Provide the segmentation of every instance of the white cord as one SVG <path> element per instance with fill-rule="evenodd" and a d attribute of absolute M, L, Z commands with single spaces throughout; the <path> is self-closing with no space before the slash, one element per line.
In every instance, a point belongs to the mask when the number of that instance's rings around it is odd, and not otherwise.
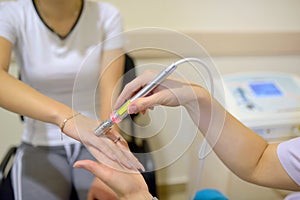
<path fill-rule="evenodd" d="M 213 85 L 214 87 L 214 80 L 211 72 L 211 68 L 204 62 L 200 59 L 196 58 L 184 58 L 174 63 L 176 66 L 186 62 L 195 62 L 200 63 L 202 67 L 204 67 L 208 74 L 209 81 L 211 84 L 210 92 L 213 97 L 215 92 Z M 206 151 L 208 144 L 205 138 L 204 137 L 201 147 L 200 147 L 198 156 L 200 164 L 199 169 L 198 175 L 197 182 L 195 186 L 196 190 L 200 185 L 201 181 L 201 176 L 204 169 L 204 165 L 205 161 Z M 195 189 L 192 189 L 192 192 L 196 192 Z"/>

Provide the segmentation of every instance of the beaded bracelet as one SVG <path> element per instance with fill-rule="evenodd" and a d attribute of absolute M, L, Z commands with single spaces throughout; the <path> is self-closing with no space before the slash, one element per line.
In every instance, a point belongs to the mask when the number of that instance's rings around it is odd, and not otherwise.
<path fill-rule="evenodd" d="M 81 113 L 77 113 L 68 118 L 64 119 L 64 120 L 60 126 L 60 129 L 62 133 L 65 126 L 66 123 L 71 119 L 75 117 Z"/>

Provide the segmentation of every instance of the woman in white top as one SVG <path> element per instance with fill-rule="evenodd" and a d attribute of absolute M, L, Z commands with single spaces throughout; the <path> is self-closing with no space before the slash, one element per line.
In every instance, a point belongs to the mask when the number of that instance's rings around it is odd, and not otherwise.
<path fill-rule="evenodd" d="M 0 10 L 0 106 L 8 110 L 25 116 L 24 123 L 24 132 L 22 138 L 22 144 L 18 151 L 13 169 L 13 182 L 15 199 L 43 199 L 47 200 L 54 199 L 66 200 L 70 194 L 72 184 L 76 189 L 80 199 L 86 199 L 88 189 L 92 183 L 93 177 L 89 174 L 80 170 L 73 170 L 71 166 L 78 159 L 92 159 L 92 157 L 82 144 L 83 142 L 98 160 L 116 167 L 133 169 L 142 168 L 140 164 L 127 148 L 126 143 L 123 139 L 115 143 L 106 137 L 97 137 L 92 133 L 101 120 L 107 119 L 111 110 L 111 104 L 115 87 L 123 72 L 124 58 L 122 49 L 124 41 L 122 37 L 118 37 L 122 30 L 122 25 L 119 11 L 110 4 L 80 0 L 22 0 L 14 2 L 1 2 Z M 21 81 L 8 74 L 12 51 L 14 51 L 17 64 L 20 69 Z M 81 68 L 85 58 L 92 53 L 97 55 L 94 60 Z M 111 138 L 119 138 L 119 133 L 112 131 Z M 100 184 L 96 180 L 94 184 Z M 108 199 L 114 199 L 110 195 Z"/>
<path fill-rule="evenodd" d="M 269 144 L 260 136 L 245 126 L 224 109 L 205 89 L 198 85 L 169 78 L 152 91 L 151 95 L 135 100 L 129 105 L 128 112 L 133 113 L 144 111 L 156 105 L 175 106 L 181 105 L 185 107 L 193 121 L 197 125 L 199 130 L 203 133 L 217 155 L 229 169 L 243 180 L 259 185 L 267 187 L 296 191 L 300 191 L 300 137 L 296 138 L 277 144 L 273 143 Z M 123 199 L 137 200 L 140 199 L 151 199 L 153 198 L 149 193 L 146 185 L 140 174 L 130 174 L 115 170 L 101 164 L 90 161 L 78 161 L 74 166 L 84 168 L 92 172 L 101 179 L 108 185 Z M 120 106 L 122 102 L 128 99 L 152 80 L 156 75 L 151 72 L 147 72 L 139 76 L 125 87 L 116 103 L 116 107 Z M 220 133 L 215 133 L 209 127 L 217 126 L 224 121 L 223 127 Z M 286 199 L 299 199 L 299 193 L 296 193 Z M 114 177 L 118 177 L 118 181 L 115 181 Z M 219 136 L 216 140 L 216 134 Z M 223 119 L 219 117 L 226 117 Z"/>

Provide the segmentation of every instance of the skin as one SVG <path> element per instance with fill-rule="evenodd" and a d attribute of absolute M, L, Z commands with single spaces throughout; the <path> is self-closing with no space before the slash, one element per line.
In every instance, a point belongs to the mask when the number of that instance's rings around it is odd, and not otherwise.
<path fill-rule="evenodd" d="M 63 121 L 76 113 L 72 108 L 46 96 L 12 76 L 8 72 L 13 48 L 13 44 L 5 38 L 0 37 L 0 106 L 3 108 L 21 115 L 27 116 L 41 121 L 53 124 L 60 127 Z M 124 170 L 131 170 L 144 169 L 138 161 L 129 150 L 124 139 L 116 145 L 112 140 L 105 137 L 96 137 L 93 132 L 100 122 L 96 120 L 88 118 L 82 115 L 78 115 L 67 121 L 63 130 L 65 134 L 85 144 L 95 157 L 99 159 L 104 163 L 110 164 L 114 167 Z M 71 29 L 77 18 L 74 14 L 75 11 L 82 2 L 78 0 L 43 0 L 36 3 L 43 19 L 54 30 L 62 37 L 66 36 Z M 122 49 L 113 49 L 115 50 L 105 51 L 102 55 L 103 77 L 100 81 L 101 85 L 106 85 L 105 89 L 100 86 L 101 100 L 101 114 L 100 119 L 108 118 L 111 108 L 113 96 L 113 90 L 123 71 L 124 62 L 124 58 Z M 111 134 L 116 138 L 121 136 L 114 130 Z"/>
<path fill-rule="evenodd" d="M 291 179 L 282 166 L 277 155 L 277 150 L 278 144 L 269 144 L 264 139 L 241 123 L 223 108 L 205 89 L 198 85 L 181 80 L 169 78 L 153 90 L 151 94 L 136 100 L 129 105 L 128 112 L 131 114 L 145 111 L 157 105 L 172 106 L 184 106 L 191 118 L 208 141 L 213 147 L 213 149 L 218 156 L 229 169 L 243 180 L 262 186 L 280 189 L 299 191 L 300 187 Z M 141 187 L 139 174 L 130 175 L 110 168 L 107 168 L 100 164 L 92 161 L 79 161 L 73 166 L 83 168 L 90 171 L 103 181 L 123 199 L 130 199 L 125 196 L 130 195 L 132 200 L 137 200 L 143 196 L 147 199 L 151 199 L 147 190 L 143 184 L 141 189 L 136 189 Z M 156 74 L 152 72 L 147 71 L 128 84 L 126 86 L 117 100 L 115 107 L 119 107 L 123 102 L 132 96 L 154 78 Z M 210 122 L 213 128 L 223 121 L 223 126 L 216 140 L 216 135 L 208 125 Z M 118 183 L 126 182 L 126 188 Z M 205 116 L 202 120 L 201 116 Z"/>
<path fill-rule="evenodd" d="M 148 191 L 147 185 L 144 179 L 140 173 L 136 172 L 130 172 L 120 171 L 109 167 L 100 163 L 89 160 L 83 160 L 77 161 L 74 165 L 74 167 L 79 168 L 83 168 L 91 172 L 110 188 L 114 193 L 115 191 L 116 199 L 125 200 L 151 200 L 152 198 L 151 194 Z M 97 197 L 94 199 L 102 199 Z"/>

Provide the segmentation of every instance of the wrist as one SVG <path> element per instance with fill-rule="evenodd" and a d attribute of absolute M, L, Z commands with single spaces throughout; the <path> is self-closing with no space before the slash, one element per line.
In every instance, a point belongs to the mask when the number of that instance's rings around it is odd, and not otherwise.
<path fill-rule="evenodd" d="M 60 124 L 59 128 L 60 127 L 61 132 L 64 132 L 64 128 L 67 122 L 72 119 L 76 117 L 76 116 L 80 114 L 81 113 L 75 113 L 71 115 L 63 120 L 64 121 Z"/>
<path fill-rule="evenodd" d="M 211 96 L 208 91 L 200 86 L 196 85 L 193 85 L 193 89 L 194 95 L 193 94 L 191 99 L 183 106 L 188 110 L 186 111 L 191 111 L 191 112 L 195 110 L 195 108 L 197 108 L 199 109 L 203 107 L 211 104 Z"/>
<path fill-rule="evenodd" d="M 208 91 L 203 88 L 199 86 L 198 87 L 194 87 L 195 97 L 186 104 L 184 106 L 194 123 L 198 128 L 198 129 L 204 133 L 206 133 L 209 124 L 210 124 L 212 107 L 214 102 L 213 98 Z"/>
<path fill-rule="evenodd" d="M 76 112 L 70 108 L 69 107 L 61 108 L 61 107 L 59 108 L 55 111 L 52 112 L 52 123 L 59 127 L 61 127 L 62 124 L 64 120 L 77 113 L 78 112 Z"/>

